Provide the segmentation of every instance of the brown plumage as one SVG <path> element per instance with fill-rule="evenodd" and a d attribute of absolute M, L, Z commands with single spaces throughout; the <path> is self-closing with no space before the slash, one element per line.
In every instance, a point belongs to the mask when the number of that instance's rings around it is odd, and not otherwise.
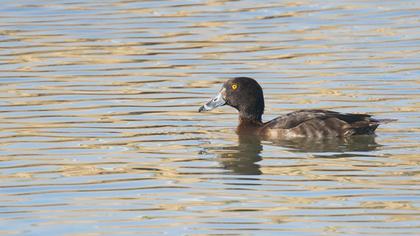
<path fill-rule="evenodd" d="M 344 137 L 354 135 L 366 134 L 371 135 L 379 125 L 381 121 L 371 118 L 371 115 L 363 114 L 345 114 L 327 110 L 300 110 L 276 118 L 264 124 L 259 128 L 258 133 L 269 138 L 286 138 L 303 137 L 318 138 L 335 136 L 336 137 Z"/>
<path fill-rule="evenodd" d="M 289 113 L 278 117 L 266 123 L 262 123 L 262 115 L 264 111 L 264 100 L 262 88 L 255 80 L 247 77 L 239 77 L 226 81 L 218 95 L 200 108 L 199 111 L 211 110 L 219 106 L 229 105 L 235 108 L 239 111 L 239 124 L 237 130 L 238 133 L 247 133 L 256 134 L 269 139 L 285 139 L 306 137 L 311 138 L 338 137 L 348 137 L 354 135 L 372 135 L 377 127 L 382 123 L 386 123 L 395 120 L 380 120 L 371 118 L 371 116 L 366 114 L 358 114 L 342 113 L 326 110 L 301 110 Z"/>

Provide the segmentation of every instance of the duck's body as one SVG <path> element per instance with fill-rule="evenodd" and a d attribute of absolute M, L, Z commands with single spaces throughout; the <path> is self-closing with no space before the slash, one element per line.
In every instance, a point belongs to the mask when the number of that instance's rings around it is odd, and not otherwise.
<path fill-rule="evenodd" d="M 326 110 L 301 110 L 289 113 L 278 117 L 266 123 L 262 123 L 262 116 L 264 109 L 264 100 L 261 86 L 253 79 L 246 77 L 239 77 L 226 81 L 218 95 L 200 108 L 199 111 L 211 110 L 218 106 L 229 105 L 235 108 L 239 111 L 239 124 L 236 132 L 240 133 L 255 134 L 270 139 L 288 139 L 305 137 L 312 138 L 337 137 L 348 137 L 354 135 L 369 135 L 374 134 L 375 129 L 382 123 L 388 122 L 393 120 L 377 120 L 366 114 L 354 114 L 342 113 Z"/>
<path fill-rule="evenodd" d="M 362 114 L 344 114 L 327 110 L 300 110 L 283 115 L 263 124 L 255 126 L 253 131 L 254 133 L 270 139 L 283 139 L 307 137 L 312 138 L 335 137 L 345 137 L 360 134 L 372 134 L 381 122 L 370 117 L 370 115 Z M 251 131 L 250 126 L 240 124 L 237 132 L 240 133 L 246 130 Z"/>

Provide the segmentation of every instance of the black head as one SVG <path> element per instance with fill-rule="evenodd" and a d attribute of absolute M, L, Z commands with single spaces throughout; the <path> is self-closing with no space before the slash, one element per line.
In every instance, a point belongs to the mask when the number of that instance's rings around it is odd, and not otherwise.
<path fill-rule="evenodd" d="M 246 119 L 252 121 L 256 121 L 261 122 L 261 118 L 264 111 L 264 101 L 263 92 L 261 87 L 254 79 L 246 77 L 238 77 L 229 80 L 224 83 L 222 88 L 217 96 L 204 105 L 200 107 L 199 111 L 208 111 L 213 109 L 219 106 L 228 105 L 235 108 L 239 111 L 241 119 Z"/>

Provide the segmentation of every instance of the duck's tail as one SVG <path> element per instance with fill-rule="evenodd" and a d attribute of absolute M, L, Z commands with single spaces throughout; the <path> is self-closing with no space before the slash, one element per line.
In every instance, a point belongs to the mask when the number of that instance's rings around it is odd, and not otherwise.
<path fill-rule="evenodd" d="M 398 119 L 375 119 L 376 122 L 380 124 L 383 124 L 393 122 L 398 121 Z"/>
<path fill-rule="evenodd" d="M 355 122 L 350 124 L 350 129 L 349 129 L 347 134 L 354 135 L 373 135 L 377 127 L 381 124 L 397 121 L 397 119 L 376 119 L 370 118 L 364 120 Z"/>

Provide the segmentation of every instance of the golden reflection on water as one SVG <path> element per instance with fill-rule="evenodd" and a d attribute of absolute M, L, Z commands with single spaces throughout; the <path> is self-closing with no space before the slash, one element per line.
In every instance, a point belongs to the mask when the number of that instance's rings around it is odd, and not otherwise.
<path fill-rule="evenodd" d="M 419 107 L 418 1 L 325 2 L 315 1 L 284 2 L 272 1 L 154 1 L 78 2 L 63 0 L 52 3 L 48 1 L 24 2 L 4 1 L 0 13 L 0 155 L 0 212 L 1 216 L 0 233 L 4 235 L 41 234 L 75 235 L 154 234 L 285 234 L 418 235 L 419 214 Z M 393 118 L 399 121 L 379 127 L 378 136 L 325 142 L 276 142 L 237 136 L 234 132 L 237 119 L 234 109 L 224 108 L 205 114 L 197 113 L 198 106 L 220 88 L 222 82 L 233 76 L 252 76 L 262 84 L 266 99 L 265 121 L 292 110 L 308 108 L 323 108 L 349 112 L 366 112 L 381 118 Z"/>

